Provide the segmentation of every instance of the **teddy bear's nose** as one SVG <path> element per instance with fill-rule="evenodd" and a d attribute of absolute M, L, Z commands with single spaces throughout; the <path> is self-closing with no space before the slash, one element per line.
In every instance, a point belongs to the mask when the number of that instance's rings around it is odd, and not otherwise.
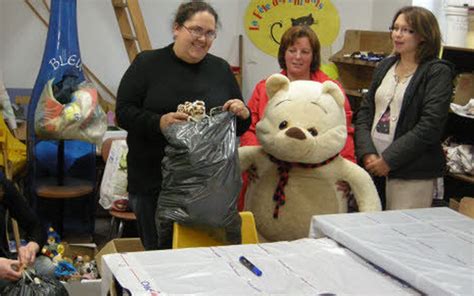
<path fill-rule="evenodd" d="M 306 139 L 306 136 L 302 130 L 296 127 L 291 127 L 293 128 L 288 129 L 285 133 L 288 137 L 293 138 L 300 140 L 302 140 Z"/>

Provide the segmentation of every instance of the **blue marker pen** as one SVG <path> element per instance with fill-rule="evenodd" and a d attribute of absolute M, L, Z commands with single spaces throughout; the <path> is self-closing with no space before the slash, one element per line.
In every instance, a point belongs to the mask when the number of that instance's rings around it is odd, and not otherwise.
<path fill-rule="evenodd" d="M 262 275 L 262 271 L 259 269 L 246 258 L 244 256 L 240 256 L 239 260 L 241 264 L 242 264 L 257 276 L 261 276 Z"/>

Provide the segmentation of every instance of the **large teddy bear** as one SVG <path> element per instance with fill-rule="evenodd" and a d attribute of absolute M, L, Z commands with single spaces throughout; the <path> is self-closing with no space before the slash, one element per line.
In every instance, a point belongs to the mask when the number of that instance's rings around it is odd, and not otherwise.
<path fill-rule="evenodd" d="M 285 75 L 275 74 L 268 78 L 266 85 L 269 101 L 263 118 L 256 126 L 256 134 L 262 146 L 248 146 L 239 148 L 241 171 L 246 171 L 251 167 L 255 168 L 258 177 L 250 183 L 247 193 L 246 208 L 254 213 L 259 234 L 267 241 L 290 240 L 307 237 L 312 215 L 347 212 L 347 200 L 336 187 L 336 182 L 340 180 L 349 183 L 358 205 L 359 211 L 380 211 L 381 206 L 376 189 L 368 173 L 356 164 L 342 158 L 339 153 L 345 145 L 347 134 L 344 106 L 345 97 L 339 87 L 333 82 L 295 81 L 291 83 Z"/>

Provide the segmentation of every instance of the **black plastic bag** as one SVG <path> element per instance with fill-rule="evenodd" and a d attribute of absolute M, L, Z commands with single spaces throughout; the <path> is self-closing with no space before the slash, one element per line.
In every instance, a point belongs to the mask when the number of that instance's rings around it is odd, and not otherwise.
<path fill-rule="evenodd" d="M 25 271 L 23 278 L 6 286 L 0 291 L 0 295 L 5 296 L 68 296 L 69 294 L 66 289 L 61 282 L 54 278 L 48 277 L 40 277 L 30 272 L 27 275 Z"/>
<path fill-rule="evenodd" d="M 168 220 L 176 221 L 182 224 L 215 227 L 228 227 L 238 217 L 237 200 L 241 187 L 241 182 L 236 135 L 236 123 L 235 116 L 227 111 L 195 122 L 191 122 L 174 124 L 165 130 L 164 134 L 169 144 L 165 149 L 165 156 L 162 162 L 162 171 L 163 177 L 161 190 L 158 201 L 157 216 L 157 222 Z"/>

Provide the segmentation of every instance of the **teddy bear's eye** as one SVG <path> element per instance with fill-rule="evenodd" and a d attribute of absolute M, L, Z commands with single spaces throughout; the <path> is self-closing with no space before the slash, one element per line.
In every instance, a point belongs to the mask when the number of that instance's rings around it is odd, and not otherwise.
<path fill-rule="evenodd" d="M 310 128 L 309 127 L 308 132 L 314 137 L 318 135 L 318 131 L 314 128 Z"/>
<path fill-rule="evenodd" d="M 286 121 L 282 121 L 279 126 L 280 131 L 281 130 L 285 129 L 288 125 L 288 122 Z"/>

